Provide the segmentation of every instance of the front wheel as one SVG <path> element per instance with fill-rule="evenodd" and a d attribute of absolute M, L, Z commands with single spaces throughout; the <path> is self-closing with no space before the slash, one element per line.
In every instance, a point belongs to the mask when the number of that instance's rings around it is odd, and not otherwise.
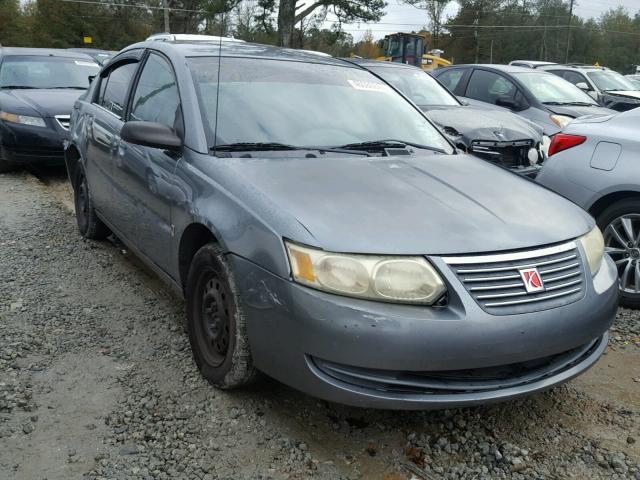
<path fill-rule="evenodd" d="M 186 296 L 187 300 L 187 329 L 195 361 L 202 374 L 210 383 L 219 388 L 228 389 L 240 387 L 253 381 L 256 373 L 251 356 L 247 333 L 246 323 L 232 272 L 219 246 L 215 244 L 207 244 L 196 253 L 192 261 L 188 275 Z"/>
<path fill-rule="evenodd" d="M 617 267 L 620 279 L 621 305 L 631 308 L 640 308 L 640 199 L 627 199 L 615 203 L 606 208 L 597 218 L 598 225 L 603 232 L 605 243 L 605 250 L 614 261 Z"/>

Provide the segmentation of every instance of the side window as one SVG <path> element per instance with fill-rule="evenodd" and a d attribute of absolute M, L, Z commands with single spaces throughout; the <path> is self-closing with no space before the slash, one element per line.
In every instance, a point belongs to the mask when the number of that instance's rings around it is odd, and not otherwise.
<path fill-rule="evenodd" d="M 451 91 L 454 92 L 465 72 L 463 69 L 454 69 L 443 72 L 441 75 L 438 75 L 437 79 L 443 84 Z"/>
<path fill-rule="evenodd" d="M 498 74 L 483 70 L 474 70 L 468 84 L 465 96 L 492 104 L 496 104 L 499 98 L 510 99 L 515 99 L 518 91 L 517 87 L 508 79 Z"/>
<path fill-rule="evenodd" d="M 100 90 L 98 100 L 98 104 L 122 118 L 124 113 L 126 98 L 129 87 L 138 65 L 137 63 L 128 63 L 117 67 L 109 72 L 108 76 L 101 79 Z"/>
<path fill-rule="evenodd" d="M 171 66 L 165 59 L 158 55 L 152 53 L 148 58 L 144 66 L 137 85 L 132 104 L 130 120 L 157 122 L 178 130 L 176 122 L 180 120 L 180 100 L 176 82 Z"/>

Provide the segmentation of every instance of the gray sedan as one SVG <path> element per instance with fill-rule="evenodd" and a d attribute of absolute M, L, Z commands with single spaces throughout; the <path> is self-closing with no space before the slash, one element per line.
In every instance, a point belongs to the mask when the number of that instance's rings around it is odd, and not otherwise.
<path fill-rule="evenodd" d="M 606 249 L 616 263 L 620 277 L 621 303 L 629 307 L 640 308 L 640 128 L 640 109 L 635 109 L 614 116 L 574 120 L 562 133 L 555 136 L 549 150 L 550 157 L 536 180 L 542 184 L 572 200 L 593 215 L 604 234 Z"/>
<path fill-rule="evenodd" d="M 204 377 L 220 389 L 248 384 L 259 370 L 296 388 L 325 399 L 361 406 L 414 409 L 469 405 L 509 399 L 543 390 L 578 376 L 597 361 L 607 344 L 607 331 L 616 313 L 618 298 L 615 264 L 604 253 L 603 239 L 590 216 L 574 204 L 528 180 L 475 157 L 460 154 L 418 108 L 370 72 L 330 57 L 246 43 L 149 41 L 125 48 L 105 66 L 86 94 L 74 105 L 66 161 L 74 190 L 79 231 L 85 238 L 98 239 L 114 233 L 187 300 L 187 326 L 195 361 Z"/>

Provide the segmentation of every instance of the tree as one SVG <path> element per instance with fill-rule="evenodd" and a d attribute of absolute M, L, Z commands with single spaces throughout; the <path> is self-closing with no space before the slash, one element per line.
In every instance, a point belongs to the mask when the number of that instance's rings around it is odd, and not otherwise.
<path fill-rule="evenodd" d="M 432 48 L 437 48 L 439 39 L 442 31 L 444 13 L 447 7 L 451 2 L 451 0 L 403 0 L 403 2 L 413 6 L 418 9 L 426 11 L 429 24 L 429 28 L 432 36 L 433 42 Z"/>
<path fill-rule="evenodd" d="M 312 0 L 310 4 L 303 0 L 279 0 L 278 19 L 279 45 L 287 47 L 294 46 L 293 42 L 295 25 L 321 9 L 325 9 L 337 18 L 338 24 L 359 21 L 371 22 L 380 20 L 387 5 L 386 0 Z"/>
<path fill-rule="evenodd" d="M 361 41 L 355 45 L 355 52 L 359 57 L 366 58 L 377 58 L 380 54 L 378 46 L 374 40 L 373 35 L 371 30 L 367 30 L 364 34 Z"/>

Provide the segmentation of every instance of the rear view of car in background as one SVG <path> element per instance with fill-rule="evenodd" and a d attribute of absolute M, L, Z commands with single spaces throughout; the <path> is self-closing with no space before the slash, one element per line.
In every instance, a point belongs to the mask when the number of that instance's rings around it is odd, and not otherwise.
<path fill-rule="evenodd" d="M 68 131 L 70 115 L 74 102 L 89 87 L 90 79 L 98 73 L 99 65 L 86 55 L 66 50 L 17 48 L 0 48 L 0 171 L 7 171 L 22 165 L 37 164 L 55 164 L 62 165 L 64 161 L 63 141 L 68 138 Z"/>
<path fill-rule="evenodd" d="M 369 70 L 400 91 L 422 109 L 427 115 L 456 146 L 463 151 L 510 169 L 522 175 L 535 176 L 546 156 L 549 139 L 542 134 L 542 129 L 533 123 L 504 109 L 471 106 L 463 103 L 437 81 L 419 68 L 397 63 L 350 59 L 349 61 Z"/>
<path fill-rule="evenodd" d="M 507 108 L 513 112 L 528 119 L 541 127 L 546 135 L 551 136 L 557 133 L 575 118 L 587 115 L 608 115 L 616 112 L 599 106 L 595 100 L 575 86 L 561 78 L 537 68 L 533 69 L 514 66 L 496 65 L 458 65 L 437 70 L 432 74 L 456 95 L 470 99 L 472 104 L 489 105 Z"/>
<path fill-rule="evenodd" d="M 555 136 L 549 150 L 550 156 L 537 179 L 540 183 L 575 202 L 593 215 L 604 234 L 606 250 L 616 263 L 620 279 L 621 303 L 629 307 L 640 308 L 640 109 L 636 109 L 611 117 L 575 120 L 560 134 Z"/>
<path fill-rule="evenodd" d="M 618 111 L 626 111 L 640 106 L 640 88 L 631 81 L 619 73 L 604 67 L 579 65 L 550 65 L 541 69 L 555 74 L 575 85 L 589 95 L 602 106 Z"/>

